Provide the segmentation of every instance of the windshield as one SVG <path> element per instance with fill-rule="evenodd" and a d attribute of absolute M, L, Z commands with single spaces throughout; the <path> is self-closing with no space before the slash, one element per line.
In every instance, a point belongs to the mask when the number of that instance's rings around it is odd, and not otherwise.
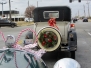
<path fill-rule="evenodd" d="M 19 48 L 21 49 L 25 47 L 35 54 L 42 58 L 42 59 L 48 67 L 49 68 L 53 68 L 54 64 L 60 59 L 68 57 L 69 58 L 73 58 L 79 62 L 81 64 L 82 68 L 91 68 L 91 0 L 0 0 L 0 49 L 4 49 L 3 50 L 8 47 L 11 48 L 15 45 L 20 45 Z M 1 67 L 0 68 L 5 68 L 4 66 L 7 68 L 14 68 L 11 66 L 15 66 L 15 58 L 11 56 L 7 56 L 7 53 L 6 55 L 8 59 L 7 60 L 5 63 L 5 56 L 4 59 L 0 59 L 0 65 L 0 66 L 3 66 L 3 67 Z M 23 65 L 21 66 L 25 67 L 27 66 L 27 61 L 25 61 L 24 58 L 23 52 L 18 51 L 16 59 L 17 63 L 17 66 Z M 29 45 L 29 47 L 32 47 L 31 45 L 35 44 L 35 42 L 37 46 L 34 46 L 31 48 L 26 47 L 26 45 Z M 7 67 L 8 66 L 8 65 L 7 61 L 9 61 L 11 58 L 11 62 L 9 62 L 11 67 Z M 34 58 L 31 58 L 35 65 L 37 64 Z M 9 36 L 11 35 L 15 37 L 6 37 Z M 47 31 L 51 34 L 46 34 Z M 0 58 L 1 58 L 2 53 L 0 53 Z M 40 68 L 42 63 L 39 63 Z M 36 50 L 35 51 L 31 51 L 31 50 L 32 49 Z M 25 65 L 23 61 L 23 59 L 25 62 Z M 49 32 L 53 32 L 52 34 Z M 43 49 L 42 51 L 40 50 Z M 18 49 L 17 47 L 16 49 Z M 20 57 L 20 61 L 19 59 Z M 61 68 L 63 68 L 62 66 Z M 79 2 L 80 1 L 82 2 Z M 49 51 L 46 51 L 47 50 Z"/>
<path fill-rule="evenodd" d="M 0 63 L 1 65 L 0 65 L 0 68 L 15 68 L 18 67 L 18 68 L 27 68 L 28 67 L 28 68 L 46 68 L 46 65 L 43 63 L 42 59 L 40 60 L 36 57 L 33 55 L 31 53 L 25 52 L 25 51 L 15 50 L 15 49 L 6 49 L 6 50 L 0 50 L 0 57 L 2 59 L 2 62 Z M 12 50 L 15 50 L 13 53 Z M 16 54 L 15 54 L 16 53 Z M 3 54 L 4 54 L 4 55 Z M 3 55 L 3 56 L 2 55 Z M 2 56 L 2 57 L 1 56 Z M 22 62 L 22 63 L 21 63 Z"/>

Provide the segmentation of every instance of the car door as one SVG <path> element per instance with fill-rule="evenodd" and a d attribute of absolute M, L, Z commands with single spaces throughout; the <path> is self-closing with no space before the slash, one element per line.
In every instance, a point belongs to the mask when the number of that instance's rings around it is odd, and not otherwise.
<path fill-rule="evenodd" d="M 3 20 L 0 20 L 0 25 L 1 27 L 4 26 Z"/>
<path fill-rule="evenodd" d="M 10 22 L 7 20 L 3 20 L 4 24 L 4 26 L 10 26 Z"/>

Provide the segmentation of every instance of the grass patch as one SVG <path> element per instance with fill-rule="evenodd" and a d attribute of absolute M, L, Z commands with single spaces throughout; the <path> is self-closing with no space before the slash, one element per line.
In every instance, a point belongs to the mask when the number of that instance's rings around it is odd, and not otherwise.
<path fill-rule="evenodd" d="M 88 19 L 88 22 L 91 22 L 91 19 Z"/>
<path fill-rule="evenodd" d="M 15 23 L 17 23 L 17 26 L 27 26 L 35 23 L 33 22 L 27 22 L 23 21 L 19 21 Z"/>

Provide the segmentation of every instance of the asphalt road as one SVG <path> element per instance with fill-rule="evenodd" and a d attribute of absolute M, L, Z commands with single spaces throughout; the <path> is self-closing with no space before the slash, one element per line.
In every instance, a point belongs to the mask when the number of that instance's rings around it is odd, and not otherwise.
<path fill-rule="evenodd" d="M 85 22 L 79 21 L 75 23 L 77 34 L 78 40 L 77 38 L 78 42 L 78 48 L 76 52 L 76 60 L 81 64 L 82 68 L 91 68 L 91 22 Z M 53 68 L 53 66 L 57 60 L 62 58 L 66 56 L 63 56 L 68 53 L 63 54 L 65 53 L 59 53 L 61 54 L 60 58 L 54 57 L 58 54 L 56 53 L 50 53 L 52 54 L 48 53 L 44 55 L 43 58 L 43 59 L 48 66 L 49 68 Z M 33 30 L 33 26 L 27 26 L 23 27 L 18 27 L 14 28 L 4 27 L 0 28 L 1 32 L 2 30 L 6 38 L 7 35 L 11 35 L 10 34 L 15 36 L 16 38 L 18 36 L 19 32 L 23 29 L 28 28 L 32 28 Z M 4 45 L 4 42 L 1 37 L 0 35 L 0 47 L 1 49 Z M 20 39 L 20 40 L 24 40 L 24 36 L 26 32 L 24 32 Z M 67 54 L 66 57 L 68 56 Z"/>

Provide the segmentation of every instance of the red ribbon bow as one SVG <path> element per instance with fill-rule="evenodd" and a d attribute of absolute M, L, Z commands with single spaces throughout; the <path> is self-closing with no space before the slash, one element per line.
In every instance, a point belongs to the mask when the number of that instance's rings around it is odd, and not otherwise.
<path fill-rule="evenodd" d="M 50 18 L 48 22 L 49 26 L 56 27 L 58 29 L 59 29 L 56 24 L 55 18 L 51 18 L 51 20 Z"/>

